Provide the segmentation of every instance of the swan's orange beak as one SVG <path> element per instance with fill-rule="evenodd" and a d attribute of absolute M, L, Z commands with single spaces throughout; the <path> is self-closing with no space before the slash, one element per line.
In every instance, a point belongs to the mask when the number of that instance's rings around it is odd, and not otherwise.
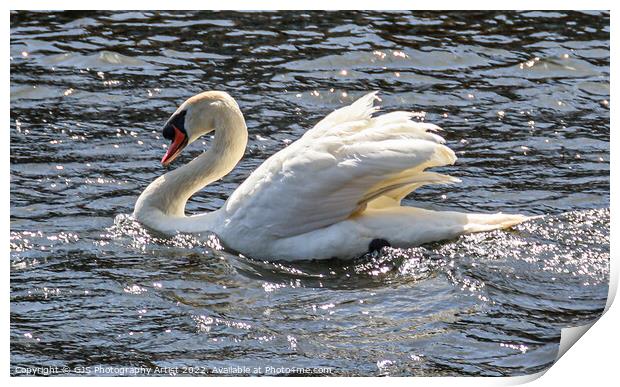
<path fill-rule="evenodd" d="M 166 153 L 163 157 L 161 162 L 163 166 L 168 166 L 173 160 L 177 158 L 188 142 L 188 138 L 186 134 L 175 126 L 176 125 L 171 125 L 173 129 L 174 136 L 171 144 L 168 148 Z"/>

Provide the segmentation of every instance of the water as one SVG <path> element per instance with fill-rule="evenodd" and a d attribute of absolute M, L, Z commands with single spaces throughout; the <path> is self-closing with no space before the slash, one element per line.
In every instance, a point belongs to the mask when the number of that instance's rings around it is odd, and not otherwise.
<path fill-rule="evenodd" d="M 220 12 L 12 12 L 11 17 L 11 373 L 20 374 L 19 367 L 66 366 L 72 372 L 102 375 L 111 370 L 97 367 L 179 367 L 178 373 L 213 372 L 214 367 L 285 367 L 269 373 L 288 374 L 300 372 L 290 367 L 311 367 L 339 375 L 523 375 L 546 369 L 556 356 L 561 327 L 585 324 L 600 315 L 606 301 L 609 261 L 609 13 L 554 12 L 337 12 Z M 422 188 L 405 200 L 406 205 L 466 211 L 501 211 L 547 216 L 511 230 L 478 234 L 406 250 L 387 249 L 352 262 L 265 263 L 232 255 L 220 249 L 217 239 L 184 235 L 165 240 L 149 234 L 128 217 L 142 188 L 164 171 L 158 163 L 164 153 L 161 126 L 182 100 L 208 88 L 229 91 L 238 101 L 249 125 L 250 143 L 244 159 L 230 175 L 196 195 L 189 204 L 189 212 L 214 211 L 261 161 L 299 137 L 326 114 L 371 90 L 380 90 L 384 110 L 409 109 L 444 128 L 447 142 L 460 159 L 455 166 L 437 169 L 463 179 L 460 185 Z M 209 146 L 206 142 L 189 147 L 175 164 L 180 166 Z"/>

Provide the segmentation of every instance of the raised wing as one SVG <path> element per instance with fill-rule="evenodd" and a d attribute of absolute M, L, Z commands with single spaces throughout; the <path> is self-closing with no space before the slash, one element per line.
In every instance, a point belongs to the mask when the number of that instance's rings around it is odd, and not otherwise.
<path fill-rule="evenodd" d="M 349 106 L 337 110 L 326 117 L 300 139 L 264 162 L 231 196 L 226 204 L 226 210 L 237 224 L 242 224 L 256 232 L 265 233 L 277 238 L 298 235 L 337 223 L 362 212 L 369 206 L 377 207 L 399 205 L 401 199 L 415 188 L 427 183 L 447 183 L 459 181 L 451 177 L 423 170 L 427 168 L 455 163 L 456 158 L 452 150 L 442 144 L 444 139 L 432 132 L 440 129 L 434 125 L 410 121 L 413 114 L 405 112 L 395 112 L 373 118 L 372 114 L 378 109 L 372 105 L 377 93 L 370 93 Z"/>

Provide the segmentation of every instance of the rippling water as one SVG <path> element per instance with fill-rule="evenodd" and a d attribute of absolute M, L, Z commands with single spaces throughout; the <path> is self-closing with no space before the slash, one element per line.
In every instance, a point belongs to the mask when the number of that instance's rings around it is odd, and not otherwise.
<path fill-rule="evenodd" d="M 600 316 L 607 297 L 609 267 L 609 13 L 554 12 L 249 12 L 12 12 L 11 19 L 11 362 L 13 375 L 20 367 L 67 366 L 204 367 L 210 373 L 214 367 L 324 367 L 339 375 L 524 375 L 546 369 L 556 356 L 561 327 L 584 324 Z M 404 203 L 432 209 L 512 212 L 546 216 L 511 230 L 478 234 L 407 250 L 387 249 L 352 262 L 333 261 L 286 264 L 259 262 L 222 252 L 216 237 L 182 235 L 164 240 L 148 233 L 128 217 L 141 190 L 162 171 L 159 161 L 164 151 L 161 125 L 186 97 L 208 89 L 226 90 L 238 100 L 249 127 L 250 143 L 244 159 L 230 175 L 196 195 L 189 205 L 189 212 L 215 210 L 264 159 L 300 136 L 326 114 L 371 90 L 381 90 L 384 110 L 406 109 L 419 112 L 419 118 L 443 126 L 448 144 L 458 155 L 456 166 L 440 169 L 464 180 L 460 185 L 424 188 L 407 198 Z M 208 146 L 208 141 L 188 148 L 177 164 L 187 162 Z M 295 373 L 288 368 L 271 373 Z M 90 374 L 106 373 L 91 367 Z"/>

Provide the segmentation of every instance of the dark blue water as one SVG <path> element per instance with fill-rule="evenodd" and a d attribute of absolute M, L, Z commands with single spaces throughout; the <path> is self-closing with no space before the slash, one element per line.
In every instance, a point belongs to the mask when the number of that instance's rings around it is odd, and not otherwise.
<path fill-rule="evenodd" d="M 112 374 L 128 367 L 178 367 L 176 372 L 200 375 L 225 367 L 262 367 L 260 374 L 296 374 L 300 366 L 337 375 L 523 375 L 546 369 L 556 357 L 561 327 L 584 324 L 599 316 L 607 299 L 609 260 L 609 13 L 555 12 L 65 12 L 11 13 L 11 373 L 20 374 L 33 367 L 59 367 L 60 373 Z M 491 212 L 501 211 L 546 216 L 511 230 L 478 234 L 407 250 L 391 249 L 351 262 L 277 264 L 254 261 L 222 252 L 215 237 L 208 241 L 186 234 L 162 241 L 129 219 L 135 200 L 148 183 L 164 172 L 159 163 L 163 153 L 162 124 L 185 98 L 208 89 L 226 90 L 237 99 L 249 125 L 250 142 L 244 159 L 229 176 L 198 193 L 189 204 L 189 212 L 213 211 L 266 158 L 300 136 L 323 116 L 371 90 L 381 90 L 383 110 L 415 110 L 421 119 L 443 126 L 447 143 L 460 157 L 455 166 L 438 169 L 464 180 L 460 185 L 424 187 L 404 201 L 423 208 Z M 186 163 L 209 145 L 208 139 L 187 149 L 177 164 Z"/>

